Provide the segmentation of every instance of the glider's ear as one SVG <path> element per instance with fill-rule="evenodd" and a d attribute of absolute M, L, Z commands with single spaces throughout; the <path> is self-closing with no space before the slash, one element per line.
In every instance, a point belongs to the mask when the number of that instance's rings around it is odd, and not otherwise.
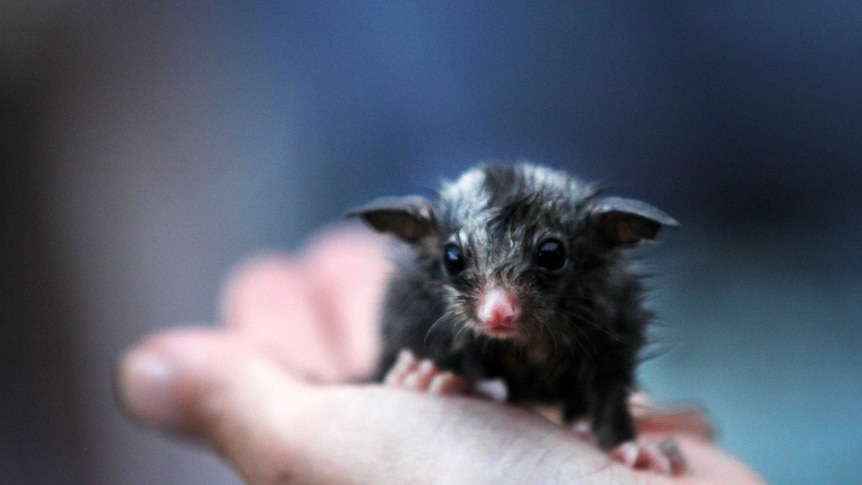
<path fill-rule="evenodd" d="M 591 211 L 590 219 L 597 229 L 597 233 L 604 243 L 613 246 L 638 243 L 644 240 L 654 240 L 662 226 L 674 228 L 680 226 L 676 220 L 656 207 L 638 200 L 613 197 L 608 197 L 597 200 Z"/>
<path fill-rule="evenodd" d="M 367 224 L 378 232 L 391 234 L 406 242 L 414 243 L 431 234 L 435 227 L 435 218 L 432 204 L 426 199 L 420 196 L 410 196 L 399 198 L 384 198 L 378 199 L 367 205 L 348 212 L 345 217 L 359 217 Z"/>

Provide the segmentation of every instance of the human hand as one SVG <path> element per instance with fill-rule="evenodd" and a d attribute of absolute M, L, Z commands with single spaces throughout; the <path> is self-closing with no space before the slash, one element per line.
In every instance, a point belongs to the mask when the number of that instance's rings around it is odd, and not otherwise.
<path fill-rule="evenodd" d="M 266 257 L 249 262 L 232 275 L 223 297 L 225 328 L 218 330 L 190 329 L 172 331 L 151 338 L 125 354 L 117 369 L 116 391 L 120 404 L 138 422 L 197 440 L 222 455 L 249 484 L 298 483 L 355 484 L 382 483 L 732 483 L 763 483 L 756 475 L 711 442 L 700 420 L 690 415 L 639 414 L 639 437 L 659 441 L 673 435 L 691 469 L 684 476 L 674 478 L 625 467 L 569 431 L 531 412 L 484 400 L 457 396 L 437 397 L 378 386 L 344 383 L 371 373 L 377 348 L 376 318 L 388 267 L 383 258 L 384 247 L 377 238 L 349 229 L 339 229 L 316 240 L 305 254 L 293 258 Z"/>

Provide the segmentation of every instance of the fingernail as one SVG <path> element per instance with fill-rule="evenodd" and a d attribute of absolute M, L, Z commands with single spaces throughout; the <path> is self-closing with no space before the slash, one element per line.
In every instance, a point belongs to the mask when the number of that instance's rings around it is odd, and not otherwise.
<path fill-rule="evenodd" d="M 161 428 L 176 428 L 180 421 L 174 393 L 175 372 L 171 361 L 164 353 L 149 349 L 136 349 L 125 354 L 121 359 L 117 368 L 114 385 L 116 397 L 121 406 L 135 419 L 149 425 Z"/>

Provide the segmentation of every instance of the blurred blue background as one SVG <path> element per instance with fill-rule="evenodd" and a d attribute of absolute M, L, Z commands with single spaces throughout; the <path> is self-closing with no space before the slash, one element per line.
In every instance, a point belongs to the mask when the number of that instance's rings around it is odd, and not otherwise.
<path fill-rule="evenodd" d="M 523 158 L 545 162 L 606 183 L 616 193 L 648 200 L 681 220 L 684 226 L 647 251 L 646 268 L 656 274 L 651 303 L 663 316 L 655 332 L 662 354 L 642 367 L 643 387 L 660 399 L 703 405 L 718 424 L 721 443 L 775 484 L 858 483 L 862 450 L 862 303 L 862 6 L 857 2 L 390 2 L 10 2 L 0 5 L 0 132 L 3 292 L 0 334 L 0 484 L 235 483 L 240 481 L 211 454 L 137 429 L 118 415 L 111 398 L 110 373 L 115 356 L 145 334 L 176 323 L 214 320 L 220 280 L 235 261 L 263 249 L 296 249 L 315 230 L 338 219 L 344 210 L 380 195 L 417 192 L 482 160 Z"/>

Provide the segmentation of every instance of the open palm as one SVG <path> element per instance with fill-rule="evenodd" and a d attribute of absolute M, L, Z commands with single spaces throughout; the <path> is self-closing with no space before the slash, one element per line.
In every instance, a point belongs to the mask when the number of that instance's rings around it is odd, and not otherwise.
<path fill-rule="evenodd" d="M 127 412 L 139 422 L 194 438 L 223 456 L 249 484 L 311 483 L 334 484 L 411 483 L 763 483 L 755 474 L 712 443 L 701 421 L 694 416 L 642 413 L 637 422 L 641 437 L 658 440 L 673 436 L 688 459 L 689 471 L 679 478 L 624 467 L 570 431 L 526 410 L 477 398 L 420 394 L 369 384 L 350 384 L 371 373 L 378 345 L 376 323 L 385 280 L 390 269 L 384 256 L 386 246 L 357 229 L 341 228 L 317 237 L 303 254 L 294 257 L 260 256 L 239 267 L 229 280 L 223 296 L 224 327 L 220 329 L 180 329 L 157 335 L 138 345 L 121 360 L 117 375 L 117 393 Z"/>

